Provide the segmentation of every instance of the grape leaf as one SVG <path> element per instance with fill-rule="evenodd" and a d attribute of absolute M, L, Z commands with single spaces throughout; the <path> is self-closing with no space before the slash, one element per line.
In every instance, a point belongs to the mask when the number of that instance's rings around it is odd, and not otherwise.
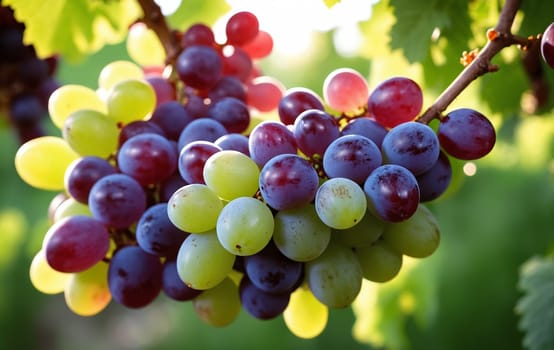
<path fill-rule="evenodd" d="M 519 328 L 525 332 L 523 343 L 525 347 L 531 350 L 537 350 L 550 349 L 554 348 L 554 310 L 551 305 L 554 305 L 554 259 L 550 258 L 542 258 L 534 257 L 527 261 L 522 267 L 519 282 L 519 287 L 524 293 L 516 305 L 516 311 L 520 316 Z"/>
<path fill-rule="evenodd" d="M 14 9 L 15 17 L 26 25 L 24 36 L 24 42 L 34 46 L 39 57 L 46 57 L 58 54 L 71 61 L 79 60 L 86 55 L 97 51 L 107 44 L 114 44 L 122 41 L 125 37 L 129 25 L 139 17 L 142 13 L 136 2 L 132 0 L 106 1 L 39 0 L 4 0 L 3 3 L 10 6 Z"/>
<path fill-rule="evenodd" d="M 209 1 L 199 0 L 188 0 L 186 1 L 182 1 L 178 9 L 173 14 L 168 17 L 168 21 L 172 28 L 184 30 L 194 23 L 203 23 L 207 25 L 213 25 L 216 20 L 229 11 L 230 8 L 228 3 L 224 0 L 213 0 Z"/>

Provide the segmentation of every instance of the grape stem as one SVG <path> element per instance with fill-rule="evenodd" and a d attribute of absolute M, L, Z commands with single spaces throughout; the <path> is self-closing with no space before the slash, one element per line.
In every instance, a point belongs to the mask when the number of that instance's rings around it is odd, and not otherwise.
<path fill-rule="evenodd" d="M 485 46 L 433 103 L 421 116 L 417 118 L 417 122 L 427 123 L 436 118 L 440 118 L 442 113 L 456 98 L 465 89 L 475 80 L 486 73 L 498 71 L 498 66 L 492 64 L 492 58 L 504 48 L 514 45 L 519 45 L 524 51 L 534 43 L 537 39 L 536 37 L 523 37 L 512 34 L 511 29 L 514 19 L 520 5 L 520 0 L 506 0 L 495 28 L 487 32 L 489 40 Z"/>

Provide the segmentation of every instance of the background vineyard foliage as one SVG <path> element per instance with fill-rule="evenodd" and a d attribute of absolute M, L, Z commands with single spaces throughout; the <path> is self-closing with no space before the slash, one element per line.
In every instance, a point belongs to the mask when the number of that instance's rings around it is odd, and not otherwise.
<path fill-rule="evenodd" d="M 537 334 L 532 328 L 538 324 L 553 325 L 554 321 L 539 314 L 541 310 L 530 306 L 554 296 L 544 286 L 552 283 L 552 262 L 546 257 L 553 248 L 552 213 L 554 206 L 554 142 L 554 88 L 550 89 L 548 104 L 531 115 L 521 109 L 521 100 L 528 90 L 529 82 L 520 60 L 521 53 L 515 46 L 504 51 L 492 61 L 500 66 L 500 71 L 480 78 L 460 95 L 451 107 L 462 106 L 476 109 L 490 117 L 498 129 L 498 143 L 491 154 L 477 163 L 477 175 L 464 178 L 454 187 L 455 192 L 430 205 L 442 228 L 441 246 L 435 255 L 423 261 L 415 261 L 397 279 L 361 296 L 353 309 L 332 310 L 328 327 L 321 336 L 313 340 L 300 340 L 291 335 L 280 318 L 270 321 L 258 321 L 243 312 L 235 323 L 223 329 L 215 329 L 200 322 L 189 304 L 179 304 L 163 298 L 145 309 L 127 310 L 113 302 L 102 315 L 83 319 L 70 313 L 61 296 L 46 296 L 33 289 L 28 277 L 28 266 L 47 226 L 46 209 L 54 193 L 42 192 L 29 188 L 15 174 L 13 161 L 18 141 L 5 124 L 0 130 L 0 235 L 0 348 L 59 349 L 172 349 L 181 347 L 243 349 L 258 348 L 331 349 L 335 348 L 362 349 L 380 348 L 445 349 L 487 348 L 520 349 L 526 335 L 526 345 L 552 344 L 553 333 Z M 271 57 L 262 63 L 265 73 L 279 78 L 287 87 L 304 86 L 320 93 L 324 77 L 335 68 L 349 66 L 369 77 L 370 88 L 389 76 L 404 75 L 416 80 L 425 92 L 425 107 L 429 105 L 462 68 L 459 62 L 460 53 L 486 44 L 485 30 L 495 25 L 503 1 L 429 1 L 389 0 L 374 4 L 372 19 L 359 24 L 364 44 L 357 56 L 340 57 L 333 46 L 333 32 L 315 33 L 316 48 L 310 56 L 298 59 Z M 122 40 L 127 23 L 133 20 L 133 1 L 87 2 L 90 11 L 113 25 L 112 36 L 100 38 L 90 27 L 92 19 L 80 14 L 85 10 L 69 0 L 42 1 L 4 0 L 24 13 L 48 3 L 56 15 L 29 17 L 28 28 L 47 18 L 51 30 L 33 31 L 27 39 L 40 44 L 44 54 L 62 51 L 59 81 L 96 87 L 97 74 L 104 65 L 117 59 L 128 59 Z M 553 20 L 554 2 L 524 1 L 514 24 L 514 32 L 524 36 L 538 34 Z M 198 1 L 187 1 L 170 19 L 171 26 L 182 29 L 198 19 L 211 24 L 230 7 L 223 1 Z M 554 86 L 554 72 L 545 67 L 546 80 Z M 79 27 L 88 42 L 74 42 Z M 534 255 L 534 260 L 522 271 L 521 266 Z M 521 312 L 526 313 L 525 322 L 520 330 Z M 523 291 L 527 292 L 527 303 L 520 302 Z M 438 40 L 431 34 L 440 27 Z"/>

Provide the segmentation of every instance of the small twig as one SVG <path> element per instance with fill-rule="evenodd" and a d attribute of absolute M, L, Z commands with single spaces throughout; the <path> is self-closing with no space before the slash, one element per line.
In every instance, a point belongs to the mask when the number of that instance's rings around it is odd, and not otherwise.
<path fill-rule="evenodd" d="M 511 34 L 511 27 L 520 4 L 520 0 L 506 0 L 501 12 L 497 25 L 487 33 L 489 40 L 485 46 L 446 89 L 435 101 L 416 121 L 427 123 L 433 119 L 438 118 L 463 90 L 472 82 L 484 74 L 498 70 L 498 66 L 491 63 L 493 57 L 505 48 L 514 45 L 518 45 L 525 49 L 537 38 L 525 38 Z"/>

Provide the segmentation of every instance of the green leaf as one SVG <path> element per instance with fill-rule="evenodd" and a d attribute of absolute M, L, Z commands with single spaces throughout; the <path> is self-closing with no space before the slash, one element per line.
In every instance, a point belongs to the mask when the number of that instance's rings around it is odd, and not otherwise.
<path fill-rule="evenodd" d="M 212 0 L 208 1 L 200 0 L 184 0 L 176 11 L 168 17 L 168 21 L 172 28 L 180 30 L 184 30 L 194 23 L 203 23 L 207 25 L 213 25 L 219 18 L 230 10 L 229 4 L 224 0 Z"/>
<path fill-rule="evenodd" d="M 134 0 L 105 1 L 92 0 L 86 1 L 60 0 L 4 0 L 4 4 L 13 7 L 17 19 L 25 24 L 24 43 L 34 45 L 38 56 L 46 57 L 58 54 L 71 61 L 76 61 L 91 53 L 98 51 L 106 44 L 114 44 L 120 42 L 125 38 L 129 25 L 141 15 L 141 11 L 137 4 Z"/>
<path fill-rule="evenodd" d="M 552 306 L 554 305 L 554 259 L 550 258 L 542 258 L 534 257 L 525 263 L 522 267 L 519 282 L 519 287 L 524 293 L 516 305 L 516 311 L 520 316 L 519 328 L 525 332 L 523 344 L 527 349 L 534 350 L 544 350 L 554 348 L 554 310 Z"/>
<path fill-rule="evenodd" d="M 333 7 L 335 5 L 341 1 L 339 0 L 323 0 L 324 4 L 329 8 Z"/>

